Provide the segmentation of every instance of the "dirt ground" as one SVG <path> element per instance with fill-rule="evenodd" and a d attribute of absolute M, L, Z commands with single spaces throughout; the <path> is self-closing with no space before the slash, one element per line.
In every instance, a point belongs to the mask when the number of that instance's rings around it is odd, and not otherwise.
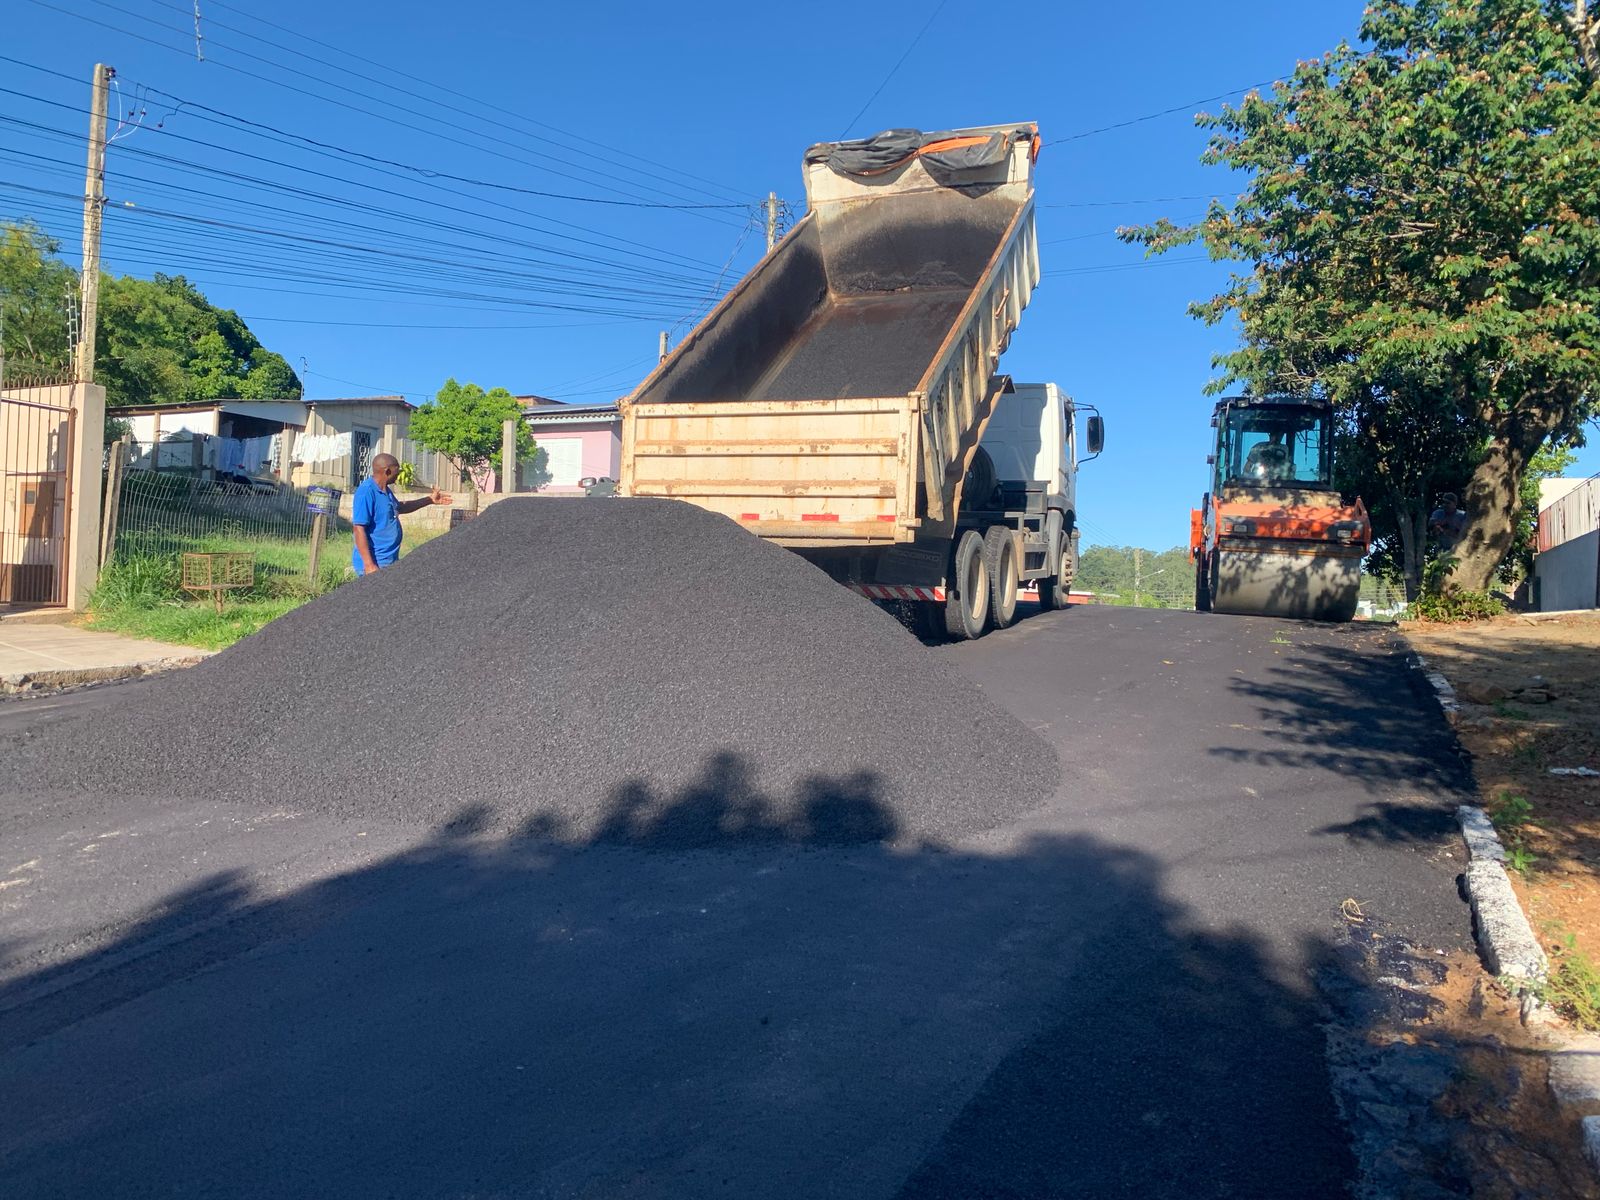
<path fill-rule="evenodd" d="M 1599 613 L 1545 618 L 1514 615 L 1466 625 L 1404 624 L 1404 633 L 1420 653 L 1453 684 L 1461 706 L 1457 721 L 1458 736 L 1471 754 L 1482 801 L 1491 814 L 1501 812 L 1501 836 L 1513 850 L 1511 877 L 1524 908 L 1554 961 L 1572 945 L 1594 962 L 1600 962 L 1600 777 L 1551 774 L 1552 769 L 1600 769 L 1600 617 Z M 1527 818 L 1516 823 L 1519 809 Z"/>

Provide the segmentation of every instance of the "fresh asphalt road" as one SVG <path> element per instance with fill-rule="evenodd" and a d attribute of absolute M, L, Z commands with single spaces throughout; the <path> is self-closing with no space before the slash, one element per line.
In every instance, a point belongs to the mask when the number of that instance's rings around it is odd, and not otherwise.
<path fill-rule="evenodd" d="M 470 818 L 445 833 L 303 816 L 286 796 L 247 806 L 84 802 L 69 815 L 3 814 L 0 920 L 0 1195 L 31 1196 L 874 1197 L 1342 1197 L 1356 1169 L 1334 1107 L 1320 986 L 1345 939 L 1344 900 L 1424 948 L 1469 944 L 1451 810 L 1466 779 L 1452 739 L 1385 630 L 1100 607 L 1048 614 L 943 654 L 1058 748 L 1065 780 L 1023 819 L 953 848 L 727 844 L 691 851 L 510 842 L 473 833 Z M 104 702 L 89 693 L 0 705 L 0 727 L 48 729 L 52 713 Z"/>

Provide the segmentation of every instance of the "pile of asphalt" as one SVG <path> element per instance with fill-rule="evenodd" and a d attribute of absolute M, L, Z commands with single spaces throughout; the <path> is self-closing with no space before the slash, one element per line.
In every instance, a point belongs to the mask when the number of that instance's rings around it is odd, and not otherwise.
<path fill-rule="evenodd" d="M 378 574 L 340 587 L 196 667 L 140 685 L 80 730 L 66 721 L 26 743 L 2 748 L 24 789 L 239 800 L 345 816 L 459 825 L 567 839 L 685 846 L 758 842 L 949 841 L 993 826 L 1043 801 L 1060 770 L 1052 749 L 883 613 L 793 554 L 766 544 L 722 518 L 670 500 L 532 500 L 503 502 Z"/>

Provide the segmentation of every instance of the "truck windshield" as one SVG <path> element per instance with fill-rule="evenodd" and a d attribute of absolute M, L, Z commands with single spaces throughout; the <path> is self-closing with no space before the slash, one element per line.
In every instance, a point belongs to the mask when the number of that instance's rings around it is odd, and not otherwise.
<path fill-rule="evenodd" d="M 1220 465 L 1223 483 L 1262 486 L 1302 486 L 1325 487 L 1331 486 L 1331 467 L 1327 432 L 1328 416 L 1326 410 L 1277 405 L 1257 407 L 1243 406 L 1227 410 Z"/>

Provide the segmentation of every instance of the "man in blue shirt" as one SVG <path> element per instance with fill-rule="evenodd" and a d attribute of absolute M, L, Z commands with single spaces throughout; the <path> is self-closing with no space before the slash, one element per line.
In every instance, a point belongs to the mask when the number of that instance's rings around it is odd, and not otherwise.
<path fill-rule="evenodd" d="M 415 511 L 432 504 L 447 505 L 452 502 L 451 496 L 435 488 L 430 495 L 402 502 L 389 490 L 399 473 L 399 461 L 389 453 L 379 453 L 372 461 L 371 476 L 358 486 L 352 500 L 352 520 L 354 540 L 352 566 L 359 576 L 390 566 L 398 559 L 402 536 L 399 515 Z"/>

